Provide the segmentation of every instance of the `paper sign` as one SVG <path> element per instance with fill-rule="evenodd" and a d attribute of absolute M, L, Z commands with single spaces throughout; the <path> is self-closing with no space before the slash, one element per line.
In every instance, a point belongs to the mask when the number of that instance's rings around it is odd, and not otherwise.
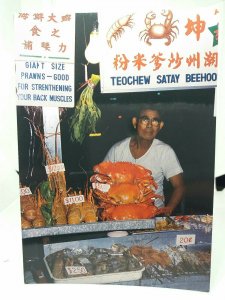
<path fill-rule="evenodd" d="M 52 61 L 50 62 L 42 60 L 17 60 L 16 63 L 16 85 L 17 105 L 24 105 L 28 106 L 32 105 L 39 106 L 52 106 L 69 107 L 73 106 L 74 102 L 74 64 L 70 63 Z"/>
<path fill-rule="evenodd" d="M 85 267 L 83 266 L 67 266 L 65 267 L 68 274 L 69 275 L 76 275 L 83 274 L 87 274 L 87 271 Z"/>
<path fill-rule="evenodd" d="M 177 246 L 181 245 L 179 246 L 191 245 L 195 244 L 195 236 L 196 238 L 195 234 L 191 234 L 187 235 L 177 235 L 176 240 L 176 244 Z"/>
<path fill-rule="evenodd" d="M 75 33 L 75 13 L 71 14 L 71 12 L 63 13 L 48 11 L 24 11 L 26 10 L 17 13 L 14 18 L 15 28 L 15 42 L 17 57 L 41 57 L 74 61 L 74 49 L 75 45 L 74 41 Z"/>
<path fill-rule="evenodd" d="M 30 188 L 28 187 L 22 187 L 24 188 L 20 188 L 20 196 L 23 196 L 32 194 Z"/>
<path fill-rule="evenodd" d="M 101 84 L 101 91 L 106 93 L 115 92 L 147 91 L 157 89 L 157 90 L 195 87 L 216 86 L 217 82 L 218 52 L 218 42 L 219 22 L 221 14 L 219 7 L 212 6 L 205 8 L 199 8 L 182 9 L 170 8 L 163 6 L 157 8 L 153 6 L 145 7 L 135 12 L 127 10 L 127 13 L 122 14 L 120 10 L 99 14 L 99 29 L 101 40 L 101 50 L 103 54 L 100 62 Z"/>
<path fill-rule="evenodd" d="M 16 79 L 16 83 L 17 105 L 28 106 L 74 107 L 74 68 L 75 46 L 75 14 L 67 13 L 59 13 L 44 11 L 21 11 L 16 14 L 14 19 L 15 25 Z"/>
<path fill-rule="evenodd" d="M 58 164 L 54 164 L 45 166 L 46 172 L 47 174 L 60 172 L 64 172 L 65 170 L 65 168 L 64 163 L 60 163 Z"/>
<path fill-rule="evenodd" d="M 107 193 L 110 187 L 110 185 L 109 184 L 97 183 L 92 183 L 92 185 L 93 189 L 97 189 L 101 191 L 106 193 L 106 191 Z"/>
<path fill-rule="evenodd" d="M 85 201 L 84 195 L 74 195 L 76 196 L 71 196 L 64 198 L 64 205 L 76 204 L 81 203 Z"/>

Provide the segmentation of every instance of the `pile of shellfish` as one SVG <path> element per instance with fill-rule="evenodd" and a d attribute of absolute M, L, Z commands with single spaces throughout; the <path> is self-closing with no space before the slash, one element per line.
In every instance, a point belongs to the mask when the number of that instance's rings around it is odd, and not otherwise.
<path fill-rule="evenodd" d="M 93 167 L 93 171 L 96 173 L 90 178 L 93 188 L 93 195 L 102 211 L 101 216 L 102 220 L 117 220 L 140 219 L 147 219 L 155 217 L 158 213 L 158 209 L 154 204 L 154 199 L 160 196 L 155 194 L 155 192 L 157 185 L 152 175 L 151 171 L 139 165 L 128 162 L 113 162 L 105 161 Z"/>

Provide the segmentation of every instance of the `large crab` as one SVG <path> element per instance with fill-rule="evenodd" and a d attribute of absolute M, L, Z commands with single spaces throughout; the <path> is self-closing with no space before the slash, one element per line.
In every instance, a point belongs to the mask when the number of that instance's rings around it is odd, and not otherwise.
<path fill-rule="evenodd" d="M 102 220 L 123 220 L 142 219 L 149 219 L 154 217 L 160 213 L 159 209 L 154 205 L 153 204 L 143 203 L 138 203 L 136 204 L 132 204 L 116 205 L 106 206 L 102 213 Z"/>
<path fill-rule="evenodd" d="M 158 187 L 157 186 L 152 176 L 152 172 L 149 170 L 139 165 L 131 163 L 132 162 L 125 162 L 121 161 L 117 162 L 104 161 L 99 164 L 98 164 L 93 167 L 93 171 L 97 174 L 95 174 L 90 178 L 91 182 L 95 182 L 96 181 L 102 183 L 115 184 L 126 183 L 130 183 L 135 184 L 141 181 L 144 182 L 144 181 L 148 181 L 156 188 Z"/>
<path fill-rule="evenodd" d="M 152 204 L 153 198 L 158 196 L 154 192 L 157 187 L 157 185 L 152 176 L 150 171 L 139 165 L 134 164 L 129 162 L 103 162 L 93 167 L 95 173 L 89 180 L 93 183 L 108 184 L 108 191 L 103 191 L 98 185 L 94 188 L 93 193 L 96 198 L 101 202 L 103 206 L 107 203 L 108 204 L 116 205 L 147 202 Z"/>
<path fill-rule="evenodd" d="M 165 42 L 165 45 L 170 45 L 173 40 L 177 37 L 177 33 L 179 33 L 179 29 L 178 28 L 175 24 L 179 20 L 173 21 L 173 14 L 171 10 L 166 11 L 164 9 L 161 14 L 166 17 L 165 18 L 164 24 L 155 24 L 157 23 L 152 24 L 152 20 L 156 19 L 156 14 L 152 11 L 149 12 L 146 16 L 145 21 L 146 29 L 140 32 L 139 36 L 142 38 L 140 39 L 144 38 L 144 41 L 149 45 L 153 44 L 149 41 L 152 39 L 167 39 L 167 42 Z"/>

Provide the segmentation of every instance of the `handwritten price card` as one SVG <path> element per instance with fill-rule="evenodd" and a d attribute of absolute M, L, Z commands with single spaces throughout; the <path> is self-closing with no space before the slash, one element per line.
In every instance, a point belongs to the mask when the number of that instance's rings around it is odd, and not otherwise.
<path fill-rule="evenodd" d="M 60 163 L 58 164 L 54 164 L 45 166 L 46 172 L 48 174 L 60 172 L 64 172 L 65 170 L 65 168 L 64 163 Z"/>
<path fill-rule="evenodd" d="M 74 195 L 76 196 L 72 196 L 64 198 L 64 205 L 76 204 L 81 203 L 85 201 L 84 196 L 85 195 Z"/>
<path fill-rule="evenodd" d="M 32 194 L 30 188 L 28 187 L 22 187 L 24 188 L 20 188 L 20 196 L 32 195 L 30 194 Z"/>
<path fill-rule="evenodd" d="M 70 275 L 78 275 L 87 274 L 87 271 L 85 267 L 83 266 L 66 266 L 66 270 L 69 276 Z"/>
<path fill-rule="evenodd" d="M 103 192 L 108 192 L 108 191 L 110 187 L 110 185 L 108 184 L 96 183 L 92 183 L 92 187 L 95 189 L 97 189 Z"/>
<path fill-rule="evenodd" d="M 182 246 L 191 245 L 195 244 L 195 234 L 188 234 L 186 235 L 177 235 L 176 240 L 176 245 L 178 246 Z"/>

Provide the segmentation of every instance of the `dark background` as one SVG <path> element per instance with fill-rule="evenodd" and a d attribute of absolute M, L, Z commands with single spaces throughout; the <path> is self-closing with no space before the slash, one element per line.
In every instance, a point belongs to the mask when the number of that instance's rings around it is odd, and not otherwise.
<path fill-rule="evenodd" d="M 66 179 L 68 187 L 83 188 L 92 173 L 93 165 L 101 162 L 109 148 L 116 142 L 131 134 L 131 118 L 138 110 L 141 104 L 150 103 L 153 108 L 159 110 L 165 123 L 164 129 L 159 133 L 158 138 L 171 145 L 176 153 L 184 170 L 184 177 L 187 188 L 187 192 L 182 206 L 178 208 L 178 213 L 192 214 L 203 213 L 212 213 L 213 203 L 214 177 L 215 135 L 215 119 L 213 115 L 215 89 L 195 89 L 164 91 L 108 94 L 101 94 L 99 83 L 94 92 L 94 100 L 102 112 L 102 116 L 97 125 L 97 131 L 102 135 L 98 137 L 86 137 L 82 145 L 70 142 L 68 119 L 74 113 L 74 108 L 61 110 L 61 125 L 62 159 L 66 169 Z M 39 139 L 35 135 L 29 123 L 24 117 L 29 115 L 42 126 L 41 107 L 28 112 L 25 107 L 17 107 L 18 125 L 19 168 L 20 182 L 33 188 L 45 178 L 44 161 Z M 84 56 L 84 51 L 89 40 L 89 35 L 97 21 L 97 14 L 76 14 L 75 91 L 75 102 L 79 99 L 82 90 L 77 90 L 84 81 L 84 66 L 87 62 Z M 88 64 L 88 75 L 99 74 L 99 66 Z M 168 196 L 170 192 L 170 185 L 165 181 L 165 192 Z"/>

